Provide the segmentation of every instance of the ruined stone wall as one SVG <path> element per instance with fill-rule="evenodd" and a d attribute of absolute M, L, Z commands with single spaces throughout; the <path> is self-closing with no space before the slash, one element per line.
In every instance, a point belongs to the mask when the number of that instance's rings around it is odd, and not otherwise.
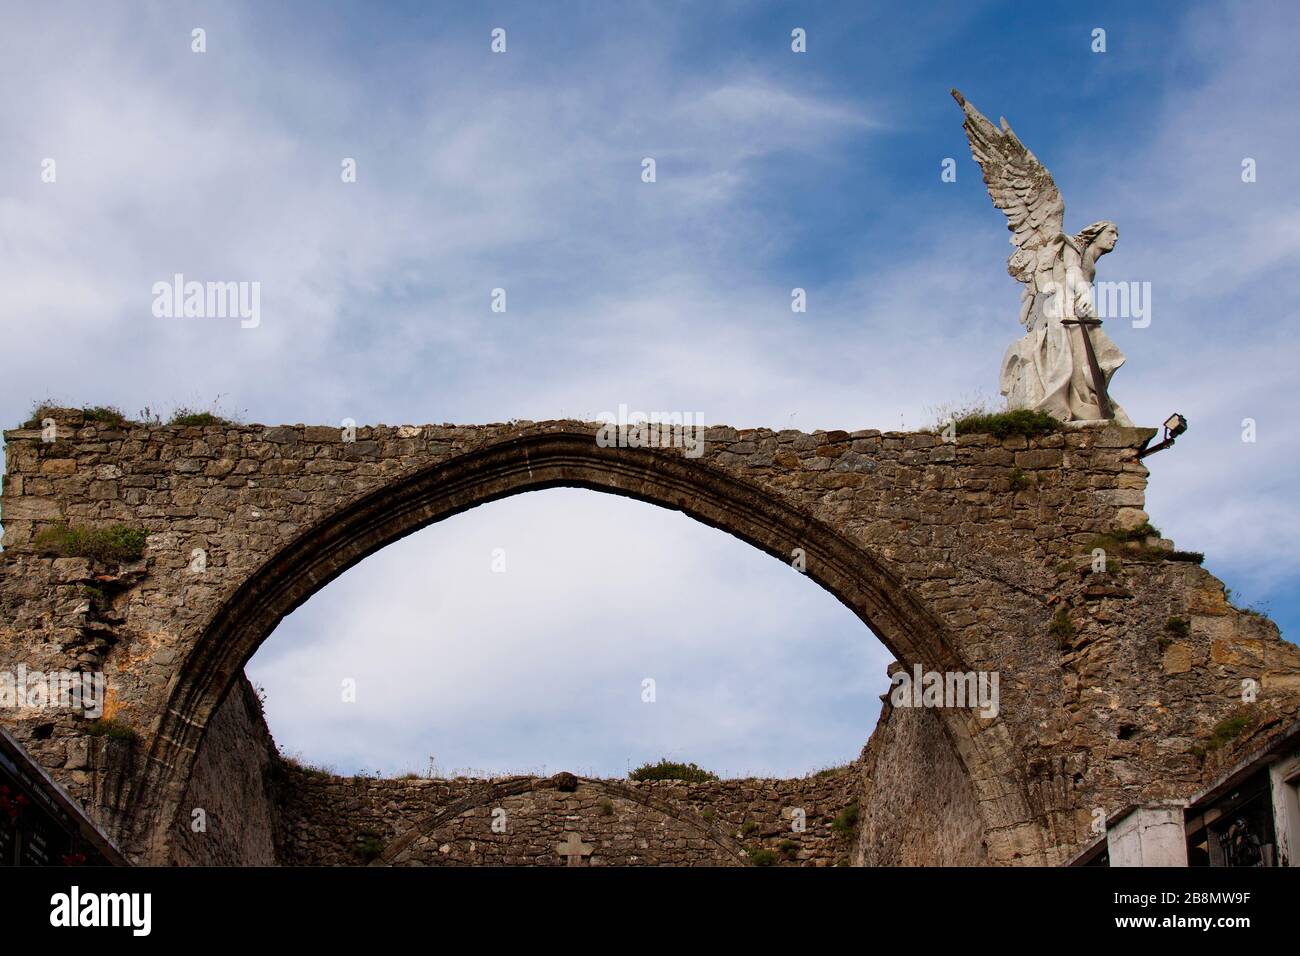
<path fill-rule="evenodd" d="M 390 851 L 383 863 L 399 866 L 472 865 L 567 865 L 556 849 L 573 832 L 590 851 L 582 866 L 732 866 L 752 864 L 791 866 L 848 865 L 851 857 L 862 776 L 856 764 L 796 779 L 749 779 L 702 782 L 573 779 L 573 789 L 562 789 L 555 778 L 462 779 L 385 779 L 333 776 L 285 762 L 278 753 L 253 686 L 242 676 L 209 724 L 183 803 L 184 819 L 203 823 L 184 830 L 168 862 L 181 866 L 363 865 Z M 74 763 L 106 765 L 109 744 L 120 758 L 130 752 L 130 743 L 88 737 L 89 754 Z"/>
<path fill-rule="evenodd" d="M 123 592 L 139 581 L 138 571 L 111 571 L 83 558 L 48 559 L 27 563 L 6 552 L 0 552 L 0 668 L 13 681 L 21 671 L 48 673 L 64 669 L 81 674 L 104 673 L 109 652 L 116 646 Z M 104 733 L 105 726 L 116 723 L 121 697 L 110 679 L 98 715 L 69 708 L 0 708 L 0 718 L 28 751 L 80 803 L 90 817 L 112 835 L 117 821 L 116 814 L 141 766 L 141 747 L 130 726 L 124 723 L 112 737 Z"/>
<path fill-rule="evenodd" d="M 276 847 L 279 813 L 273 777 L 280 758 L 265 722 L 259 699 L 247 679 L 242 676 L 210 723 L 183 801 L 183 818 L 189 825 L 181 828 L 171 862 L 178 865 L 275 865 L 279 861 Z"/>
<path fill-rule="evenodd" d="M 904 664 L 1000 673 L 1002 706 L 996 719 L 938 712 L 976 793 L 989 862 L 1061 863 L 1091 838 L 1092 813 L 1197 790 L 1216 730 L 1242 707 L 1243 680 L 1258 686 L 1254 713 L 1263 724 L 1293 712 L 1300 695 L 1300 656 L 1270 622 L 1230 606 L 1217 579 L 1152 542 L 1112 546 L 1122 560 L 1096 572 L 1090 558 L 1100 536 L 1141 526 L 1147 470 L 1134 456 L 1151 429 L 1076 428 L 1031 439 L 896 433 L 710 428 L 699 460 L 671 450 L 597 447 L 591 423 L 565 422 L 359 428 L 350 443 L 333 427 L 103 425 L 67 409 L 56 413 L 58 441 L 46 442 L 34 426 L 8 432 L 2 506 L 6 548 L 0 556 L 0 669 L 97 666 L 109 680 L 109 712 L 139 736 L 131 745 L 87 744 L 85 721 L 65 714 L 0 713 L 7 726 L 72 793 L 98 810 L 128 855 L 165 862 L 202 734 L 251 651 L 280 618 L 337 573 L 400 535 L 465 507 L 534 488 L 570 485 L 624 494 L 683 510 L 783 558 L 806 548 L 807 572 L 863 617 Z M 54 557 L 34 547 L 34 535 L 60 521 L 99 527 L 121 522 L 150 531 L 142 559 L 123 565 Z"/>
<path fill-rule="evenodd" d="M 592 851 L 582 865 L 736 866 L 748 864 L 822 866 L 848 863 L 852 845 L 851 829 L 843 833 L 845 808 L 856 801 L 859 779 L 855 766 L 793 780 L 744 779 L 694 783 L 671 781 L 640 782 L 575 778 L 567 789 L 556 778 L 518 777 L 494 781 L 342 778 L 289 766 L 283 774 L 284 863 L 291 865 L 354 865 L 373 861 L 398 866 L 475 865 L 567 865 L 556 849 L 572 833 Z"/>

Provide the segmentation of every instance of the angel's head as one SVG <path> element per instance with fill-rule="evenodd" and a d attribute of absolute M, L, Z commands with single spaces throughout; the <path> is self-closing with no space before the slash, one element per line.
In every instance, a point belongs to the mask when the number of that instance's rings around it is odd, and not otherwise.
<path fill-rule="evenodd" d="M 1086 227 L 1075 236 L 1076 242 L 1083 248 L 1096 247 L 1098 255 L 1103 255 L 1113 250 L 1116 244 L 1118 236 L 1118 228 L 1114 222 L 1106 220 L 1100 220 Z"/>

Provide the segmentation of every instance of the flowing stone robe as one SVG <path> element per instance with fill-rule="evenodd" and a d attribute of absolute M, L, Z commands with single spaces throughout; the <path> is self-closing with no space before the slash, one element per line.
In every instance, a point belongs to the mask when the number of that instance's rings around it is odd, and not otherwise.
<path fill-rule="evenodd" d="M 1114 372 L 1125 362 L 1125 356 L 1099 326 L 1066 325 L 1065 320 L 1094 316 L 1091 285 L 1095 272 L 1095 256 L 1088 256 L 1075 237 L 1061 235 L 1052 266 L 1053 281 L 1040 284 L 1050 291 L 1036 293 L 1031 286 L 1025 290 L 1021 316 L 1029 330 L 1009 347 L 1003 358 L 999 387 L 1010 409 L 1024 408 L 1043 411 L 1064 422 L 1103 420 L 1083 336 L 1091 335 L 1097 360 L 1107 386 Z M 1132 424 L 1124 410 L 1111 398 L 1114 421 L 1127 426 Z"/>

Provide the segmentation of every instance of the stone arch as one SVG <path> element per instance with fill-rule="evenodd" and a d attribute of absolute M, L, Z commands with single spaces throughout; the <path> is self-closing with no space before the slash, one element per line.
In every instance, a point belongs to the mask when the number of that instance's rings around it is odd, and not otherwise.
<path fill-rule="evenodd" d="M 900 661 L 938 671 L 970 671 L 944 626 L 882 558 L 782 494 L 675 451 L 598 447 L 590 430 L 573 427 L 515 434 L 400 477 L 319 519 L 245 578 L 221 604 L 171 679 L 166 706 L 157 723 L 145 765 L 136 779 L 127 806 L 129 843 L 146 862 L 164 862 L 193 764 L 208 721 L 248 660 L 282 618 L 347 569 L 399 538 L 473 507 L 524 492 L 556 487 L 573 487 L 621 495 L 682 512 L 787 562 L 794 548 L 804 549 L 807 574 L 853 611 Z M 1033 821 L 1028 795 L 1014 781 L 1019 758 L 1001 719 L 981 720 L 965 709 L 939 711 L 945 729 L 973 781 L 988 828 L 1023 826 Z M 1043 834 L 1037 825 L 1030 827 L 1037 854 L 1042 854 Z"/>

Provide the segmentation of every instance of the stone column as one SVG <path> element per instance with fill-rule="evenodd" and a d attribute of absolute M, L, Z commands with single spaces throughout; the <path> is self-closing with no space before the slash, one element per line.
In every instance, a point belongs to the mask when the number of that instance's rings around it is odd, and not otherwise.
<path fill-rule="evenodd" d="M 1135 807 L 1108 827 L 1107 842 L 1111 867 L 1150 866 L 1184 867 L 1188 865 L 1183 805 L 1179 803 Z"/>

